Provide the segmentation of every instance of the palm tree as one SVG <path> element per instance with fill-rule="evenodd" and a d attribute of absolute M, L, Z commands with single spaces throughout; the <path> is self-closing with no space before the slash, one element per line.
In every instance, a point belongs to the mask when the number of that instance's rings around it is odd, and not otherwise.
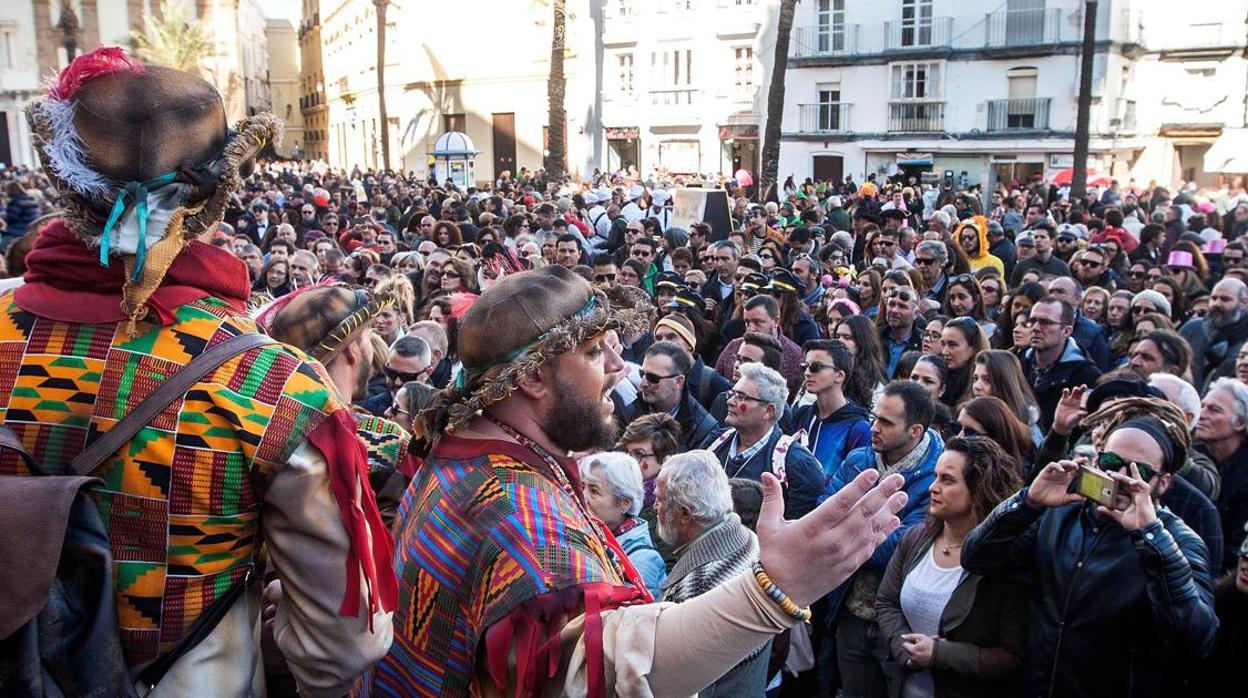
<path fill-rule="evenodd" d="M 778 178 L 778 165 L 780 150 L 781 123 L 784 109 L 785 83 L 791 31 L 794 20 L 797 0 L 781 0 L 777 28 L 773 66 L 767 101 L 767 117 L 762 154 L 761 170 L 758 183 L 758 200 L 773 198 Z"/>
<path fill-rule="evenodd" d="M 376 10 L 376 35 L 377 64 L 376 68 L 379 115 L 379 121 L 381 132 L 382 169 L 386 170 L 390 169 L 390 149 L 388 115 L 386 102 L 385 73 L 386 11 L 389 0 L 372 0 Z"/>
<path fill-rule="evenodd" d="M 131 31 L 131 38 L 135 54 L 144 61 L 197 74 L 207 78 L 205 66 L 207 60 L 215 57 L 216 53 L 210 30 L 204 21 L 188 22 L 186 7 L 180 3 L 172 3 L 167 1 L 160 3 L 159 19 L 149 14 L 144 17 L 145 32 Z"/>
<path fill-rule="evenodd" d="M 548 98 L 549 104 L 547 152 L 544 165 L 548 181 L 557 181 L 566 175 L 566 116 L 565 103 L 566 81 L 564 65 L 566 10 L 566 0 L 553 0 L 553 24 L 550 69 L 548 81 Z"/>

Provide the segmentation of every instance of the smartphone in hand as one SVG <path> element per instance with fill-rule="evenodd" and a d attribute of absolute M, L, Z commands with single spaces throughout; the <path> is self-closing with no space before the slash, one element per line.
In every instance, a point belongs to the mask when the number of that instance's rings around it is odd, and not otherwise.
<path fill-rule="evenodd" d="M 1107 474 L 1095 468 L 1081 465 L 1078 472 L 1072 481 L 1068 491 L 1107 507 L 1121 511 L 1129 507 L 1132 499 L 1122 486 Z"/>

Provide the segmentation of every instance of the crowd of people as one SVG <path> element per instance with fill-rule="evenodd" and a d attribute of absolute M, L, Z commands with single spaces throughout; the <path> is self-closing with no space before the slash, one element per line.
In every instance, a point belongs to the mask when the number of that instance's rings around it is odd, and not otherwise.
<path fill-rule="evenodd" d="M 313 680 L 333 614 L 332 608 L 284 619 L 288 633 L 265 663 L 269 690 L 398 694 L 533 692 L 566 670 L 564 692 L 609 693 L 648 677 L 657 694 L 828 696 L 1172 695 L 1237 686 L 1237 663 L 1248 651 L 1248 193 L 1236 185 L 1218 191 L 1115 184 L 1080 197 L 1038 178 L 986 192 L 870 175 L 865 181 L 785 183 L 780 201 L 759 203 L 729 180 L 730 227 L 672 225 L 672 183 L 601 174 L 586 182 L 553 181 L 529 171 L 467 189 L 392 172 L 338 171 L 315 164 L 269 160 L 220 197 L 219 218 L 199 239 L 246 266 L 245 315 L 318 369 L 280 368 L 320 376 L 368 446 L 368 491 L 397 544 L 372 562 L 395 560 L 398 604 L 386 608 L 386 584 L 362 571 L 381 603 L 363 598 L 377 618 L 394 609 L 393 640 L 337 628 L 356 656 Z M 780 574 L 775 489 L 783 492 L 783 518 L 812 526 L 865 484 L 892 477 L 895 526 L 827 587 Z M 9 168 L 2 174 L 8 284 L 48 283 L 39 241 L 61 223 L 64 173 Z M 346 607 L 358 589 L 336 571 L 267 588 L 265 619 L 318 595 Z M 335 507 L 329 499 L 266 530 L 278 570 L 291 573 L 299 528 Z M 673 621 L 632 612 L 652 599 L 684 606 L 703 641 L 677 635 Z M 535 454 L 556 474 L 539 483 L 510 473 Z M 585 636 L 563 648 L 550 637 L 583 611 Z M 545 525 L 552 508 L 581 522 L 589 533 Z M 467 445 L 474 434 L 496 445 L 487 468 Z M 265 495 L 316 498 L 276 478 Z M 268 461 L 294 463 L 297 432 Z M 526 536 L 493 523 L 493 516 L 535 527 Z M 519 587 L 532 566 L 550 572 L 539 585 Z M 560 595 L 565 576 L 579 596 Z M 324 437 L 311 442 L 331 462 Z M 606 587 L 613 575 L 637 584 Z"/>

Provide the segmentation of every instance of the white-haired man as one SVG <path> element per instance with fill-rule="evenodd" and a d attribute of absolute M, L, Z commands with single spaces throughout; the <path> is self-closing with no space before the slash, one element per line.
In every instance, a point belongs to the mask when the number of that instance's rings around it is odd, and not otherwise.
<path fill-rule="evenodd" d="M 788 390 L 785 380 L 780 373 L 759 363 L 747 363 L 739 366 L 740 377 L 728 394 L 727 430 L 706 441 L 705 447 L 718 458 L 729 478 L 743 478 L 760 481 L 763 473 L 770 472 L 780 479 L 785 489 L 785 513 L 788 518 L 798 518 L 814 508 L 823 489 L 824 477 L 822 467 L 814 455 L 792 437 L 784 435 L 777 425 L 786 407 Z"/>
<path fill-rule="evenodd" d="M 1195 431 L 1196 449 L 1208 455 L 1217 466 L 1221 479 L 1221 488 L 1215 503 L 1220 514 L 1224 539 L 1220 560 L 1218 553 L 1211 551 L 1210 560 L 1217 567 L 1210 572 L 1215 574 L 1234 565 L 1238 551 L 1234 541 L 1248 519 L 1248 449 L 1244 448 L 1248 441 L 1248 386 L 1232 378 L 1218 378 L 1211 383 L 1203 401 L 1201 414 Z"/>
<path fill-rule="evenodd" d="M 1248 285 L 1236 278 L 1225 278 L 1215 284 L 1210 294 L 1209 307 L 1205 317 L 1191 319 L 1180 328 L 1180 334 L 1191 346 L 1193 354 L 1192 369 L 1193 384 L 1199 387 L 1206 386 L 1219 377 L 1236 376 L 1235 363 L 1240 349 L 1248 339 Z"/>
<path fill-rule="evenodd" d="M 695 450 L 669 458 L 658 476 L 656 495 L 659 536 L 679 552 L 677 562 L 662 585 L 661 601 L 680 603 L 702 595 L 750 569 L 759 553 L 757 538 L 734 512 L 728 478 L 713 453 L 705 450 Z M 765 693 L 771 642 L 767 641 L 698 695 L 707 696 L 757 696 Z"/>

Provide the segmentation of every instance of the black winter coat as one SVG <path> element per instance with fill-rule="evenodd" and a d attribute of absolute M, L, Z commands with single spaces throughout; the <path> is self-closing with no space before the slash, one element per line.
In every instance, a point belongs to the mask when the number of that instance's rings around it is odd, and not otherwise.
<path fill-rule="evenodd" d="M 1024 682 L 1027 695 L 1056 697 L 1177 696 L 1184 680 L 1190 677 L 1198 660 L 1211 652 L 1217 627 L 1207 549 L 1199 537 L 1175 515 L 1162 507 L 1155 522 L 1130 533 L 1111 520 L 1100 518 L 1089 504 L 1076 504 L 1046 509 L 1026 504 L 1026 488 L 998 506 L 965 540 L 962 556 L 964 570 L 987 577 L 1011 576 L 1031 582 L 1028 661 Z"/>

